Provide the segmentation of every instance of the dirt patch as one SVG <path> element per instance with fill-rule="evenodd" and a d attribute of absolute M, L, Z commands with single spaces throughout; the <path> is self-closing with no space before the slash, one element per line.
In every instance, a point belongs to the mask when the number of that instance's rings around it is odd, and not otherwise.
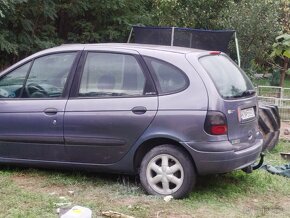
<path fill-rule="evenodd" d="M 290 141 L 290 122 L 281 122 L 280 133 L 280 139 L 281 139 L 285 140 Z M 286 133 L 288 132 L 288 134 L 284 134 Z M 290 153 L 290 150 L 289 151 Z"/>
<path fill-rule="evenodd" d="M 245 214 L 248 214 L 249 216 L 258 217 L 286 217 L 290 216 L 290 210 L 289 212 L 290 204 L 289 197 L 283 196 L 272 195 L 268 195 L 264 197 L 266 198 L 255 198 L 255 196 L 251 199 L 248 198 L 243 201 L 239 200 L 239 206 Z"/>
<path fill-rule="evenodd" d="M 53 185 L 55 186 L 46 185 L 44 181 L 46 179 L 40 176 L 31 176 L 28 174 L 15 174 L 11 176 L 12 181 L 20 188 L 30 192 L 39 193 L 44 193 L 54 195 L 66 195 L 71 190 L 67 187 L 63 186 L 59 186 Z"/>

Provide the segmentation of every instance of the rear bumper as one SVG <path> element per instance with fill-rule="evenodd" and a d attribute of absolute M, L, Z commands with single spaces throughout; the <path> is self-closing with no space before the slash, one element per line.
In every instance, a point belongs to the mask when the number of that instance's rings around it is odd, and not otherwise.
<path fill-rule="evenodd" d="M 215 142 L 208 142 L 202 145 L 196 145 L 196 143 L 186 142 L 182 143 L 188 150 L 191 154 L 195 162 L 196 167 L 199 174 L 202 175 L 220 173 L 224 173 L 239 169 L 241 169 L 254 163 L 260 154 L 262 150 L 263 139 L 256 139 L 254 144 L 252 146 L 245 149 L 244 150 L 234 151 L 233 146 L 229 141 Z M 198 150 L 202 147 L 211 151 Z M 219 152 L 217 148 L 222 148 Z M 231 150 L 227 150 L 226 148 L 231 148 Z M 211 147 L 213 149 L 207 149 Z"/>

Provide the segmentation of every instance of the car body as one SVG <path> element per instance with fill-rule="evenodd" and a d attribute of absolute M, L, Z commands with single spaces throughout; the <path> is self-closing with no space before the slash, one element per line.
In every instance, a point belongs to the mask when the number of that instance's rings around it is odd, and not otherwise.
<path fill-rule="evenodd" d="M 75 168 L 103 172 L 134 174 L 140 173 L 141 182 L 146 191 L 152 194 L 165 195 L 171 194 L 177 198 L 186 196 L 194 185 L 196 175 L 223 173 L 244 168 L 252 164 L 260 154 L 263 141 L 257 125 L 257 99 L 251 83 L 245 74 L 224 53 L 176 47 L 149 45 L 107 43 L 109 44 L 82 44 L 64 45 L 39 52 L 15 64 L 0 74 L 0 162 L 22 164 L 33 166 L 50 167 Z"/>

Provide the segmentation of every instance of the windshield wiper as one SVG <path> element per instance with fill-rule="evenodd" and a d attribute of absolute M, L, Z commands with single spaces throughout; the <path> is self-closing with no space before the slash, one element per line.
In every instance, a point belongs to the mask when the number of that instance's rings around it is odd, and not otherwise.
<path fill-rule="evenodd" d="M 253 95 L 257 92 L 254 90 L 247 90 L 243 92 L 233 96 L 224 96 L 224 98 L 228 99 L 235 98 L 239 98 Z"/>
<path fill-rule="evenodd" d="M 247 90 L 241 93 L 241 97 L 250 96 L 256 93 L 256 91 L 254 90 Z"/>
<path fill-rule="evenodd" d="M 249 96 L 253 95 L 257 92 L 254 90 L 247 90 L 237 95 L 233 96 L 233 98 L 237 98 Z"/>

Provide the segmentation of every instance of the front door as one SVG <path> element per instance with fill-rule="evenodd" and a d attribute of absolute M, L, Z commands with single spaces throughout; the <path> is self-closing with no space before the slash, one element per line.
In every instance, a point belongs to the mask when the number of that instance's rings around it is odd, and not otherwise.
<path fill-rule="evenodd" d="M 34 59 L 4 75 L 0 79 L 0 158 L 35 160 L 61 161 L 65 160 L 63 130 L 63 122 L 64 110 L 67 98 L 63 97 L 63 92 L 67 78 L 71 69 L 76 56 L 76 52 L 52 54 Z"/>
<path fill-rule="evenodd" d="M 66 150 L 71 162 L 103 164 L 114 163 L 121 159 L 142 134 L 150 124 L 156 114 L 158 101 L 154 87 L 146 69 L 142 68 L 142 61 L 136 52 L 129 53 L 131 54 L 90 51 L 87 55 L 81 76 L 75 84 L 77 88 L 75 94 L 69 100 L 65 111 L 64 130 Z"/>

